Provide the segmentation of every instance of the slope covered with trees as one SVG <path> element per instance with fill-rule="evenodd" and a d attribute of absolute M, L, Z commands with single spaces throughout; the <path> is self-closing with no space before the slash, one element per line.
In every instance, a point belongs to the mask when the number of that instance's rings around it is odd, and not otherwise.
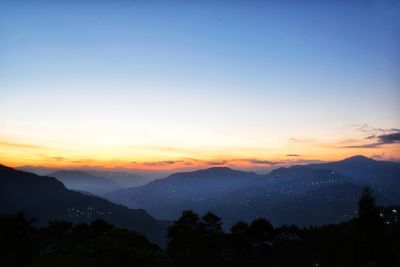
<path fill-rule="evenodd" d="M 67 220 L 76 223 L 84 222 L 89 223 L 94 220 L 99 219 L 106 220 L 119 227 L 141 232 L 154 242 L 162 243 L 164 239 L 167 223 L 155 219 L 142 209 L 129 209 L 121 205 L 118 205 L 101 198 L 69 190 L 60 182 L 53 177 L 39 176 L 31 173 L 20 171 L 0 165 L 0 214 L 8 214 L 23 211 L 27 216 L 37 218 L 36 224 L 40 226 L 46 225 L 49 220 Z"/>
<path fill-rule="evenodd" d="M 118 190 L 104 196 L 114 202 L 133 208 L 142 208 L 158 219 L 174 220 L 183 210 L 190 209 L 198 213 L 214 212 L 223 218 L 226 229 L 239 220 L 250 221 L 260 216 L 268 217 L 273 225 L 290 224 L 296 224 L 300 226 L 329 224 L 346 221 L 354 217 L 357 209 L 356 200 L 362 187 L 370 184 L 376 194 L 377 202 L 381 205 L 387 205 L 400 204 L 398 189 L 400 185 L 400 163 L 379 161 L 360 156 L 355 156 L 341 161 L 283 168 L 279 168 L 266 175 L 260 175 L 250 172 L 245 172 L 223 167 L 217 167 L 197 171 L 174 174 L 166 178 L 157 180 L 143 186 Z"/>
<path fill-rule="evenodd" d="M 4 266 L 56 267 L 61 266 L 92 267 L 159 266 L 192 267 L 203 266 L 261 266 L 292 267 L 314 266 L 325 267 L 354 266 L 358 267 L 375 266 L 400 266 L 400 240 L 399 207 L 391 207 L 381 208 L 376 206 L 374 197 L 370 189 L 365 188 L 358 203 L 358 216 L 352 220 L 343 223 L 326 225 L 319 227 L 300 228 L 294 225 L 275 227 L 265 218 L 257 218 L 250 223 L 238 222 L 227 232 L 223 232 L 221 219 L 216 215 L 209 212 L 202 216 L 187 210 L 168 228 L 167 247 L 163 249 L 148 242 L 146 238 L 137 233 L 114 227 L 101 219 L 88 224 L 73 224 L 66 221 L 51 221 L 48 226 L 38 229 L 32 226 L 33 221 L 21 214 L 7 215 L 0 216 L 0 256 Z"/>

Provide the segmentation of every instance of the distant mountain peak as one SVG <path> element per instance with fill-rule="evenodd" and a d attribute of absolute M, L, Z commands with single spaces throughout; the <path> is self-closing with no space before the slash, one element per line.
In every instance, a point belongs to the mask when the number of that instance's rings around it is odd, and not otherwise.
<path fill-rule="evenodd" d="M 227 171 L 236 171 L 228 167 L 209 167 L 211 168 L 203 169 L 203 171 L 215 171 L 219 172 L 220 170 L 220 172 Z"/>
<path fill-rule="evenodd" d="M 351 157 L 350 157 L 343 160 L 341 161 L 346 162 L 367 162 L 376 161 L 372 159 L 362 155 L 356 155 Z"/>
<path fill-rule="evenodd" d="M 180 177 L 189 175 L 212 176 L 219 175 L 246 174 L 251 174 L 251 172 L 249 173 L 239 170 L 235 170 L 228 167 L 212 167 L 210 168 L 202 169 L 189 172 L 180 172 L 172 174 L 168 177 Z"/>
<path fill-rule="evenodd" d="M 92 175 L 86 172 L 79 170 L 61 170 L 57 171 L 51 174 L 54 175 L 76 175 L 83 176 L 81 175 L 88 176 L 92 176 Z"/>
<path fill-rule="evenodd" d="M 211 168 L 197 170 L 192 172 L 192 174 L 209 175 L 218 175 L 216 176 L 222 175 L 220 176 L 229 175 L 247 175 L 251 174 L 252 175 L 257 175 L 253 172 L 248 172 L 240 170 L 234 169 L 227 167 L 221 167 L 217 166 L 219 167 L 209 167 Z"/>

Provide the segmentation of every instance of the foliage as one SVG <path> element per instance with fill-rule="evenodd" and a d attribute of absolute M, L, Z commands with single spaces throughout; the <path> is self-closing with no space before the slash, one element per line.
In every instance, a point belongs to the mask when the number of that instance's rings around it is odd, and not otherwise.
<path fill-rule="evenodd" d="M 20 213 L 13 215 L 4 215 L 0 217 L 0 243 L 2 266 L 56 267 L 105 266 L 183 266 L 187 267 L 208 266 L 289 266 L 316 266 L 337 267 L 356 266 L 360 267 L 373 266 L 400 266 L 400 226 L 397 213 L 400 209 L 396 207 L 380 208 L 376 206 L 373 194 L 370 188 L 365 188 L 359 201 L 358 217 L 345 223 L 302 228 L 292 225 L 286 225 L 274 228 L 266 218 L 258 218 L 249 223 L 237 222 L 227 234 L 223 231 L 221 218 L 210 212 L 201 216 L 189 210 L 183 212 L 180 218 L 169 227 L 167 235 L 167 246 L 165 250 L 147 241 L 146 237 L 134 232 L 117 228 L 101 219 L 88 224 L 74 224 L 64 221 L 50 221 L 47 227 L 39 229 L 33 227 L 34 221 Z"/>

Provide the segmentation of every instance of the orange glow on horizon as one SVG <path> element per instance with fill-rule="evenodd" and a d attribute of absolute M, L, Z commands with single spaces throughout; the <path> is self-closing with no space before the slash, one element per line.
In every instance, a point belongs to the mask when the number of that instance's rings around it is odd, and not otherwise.
<path fill-rule="evenodd" d="M 354 131 L 354 128 L 323 135 L 316 135 L 321 137 L 281 138 L 272 135 L 268 138 L 260 136 L 258 141 L 248 138 L 239 139 L 240 135 L 232 136 L 228 141 L 223 135 L 210 137 L 212 139 L 188 138 L 182 141 L 176 137 L 168 141 L 161 142 L 156 139 L 141 139 L 135 143 L 130 139 L 117 135 L 90 138 L 92 132 L 81 132 L 72 136 L 63 137 L 63 135 L 31 135 L 30 131 L 19 134 L 0 135 L 0 164 L 16 167 L 21 166 L 38 166 L 56 168 L 102 168 L 111 169 L 116 168 L 132 170 L 189 170 L 205 168 L 216 166 L 225 166 L 233 168 L 254 170 L 280 166 L 284 166 L 321 161 L 334 161 L 357 155 L 362 155 L 381 160 L 400 160 L 400 142 L 382 144 L 375 140 L 366 138 L 371 132 Z M 233 142 L 236 138 L 238 142 Z"/>
<path fill-rule="evenodd" d="M 188 157 L 151 157 L 135 158 L 128 160 L 126 155 L 121 155 L 119 159 L 105 157 L 106 151 L 97 157 L 92 155 L 90 158 L 76 155 L 60 156 L 67 154 L 50 150 L 46 153 L 39 153 L 35 154 L 30 150 L 39 150 L 33 145 L 18 145 L 14 144 L 14 148 L 10 149 L 10 144 L 0 143 L 0 164 L 6 165 L 11 167 L 30 166 L 38 166 L 52 168 L 98 168 L 111 169 L 118 168 L 130 170 L 189 170 L 224 166 L 239 169 L 259 169 L 271 167 L 286 166 L 300 164 L 305 164 L 318 161 L 335 161 L 356 155 L 362 155 L 383 160 L 400 160 L 400 148 L 398 144 L 387 145 L 383 148 L 371 148 L 337 149 L 326 147 L 320 147 L 301 154 L 279 152 L 273 151 L 270 155 L 267 148 L 263 154 L 259 152 L 252 154 L 253 151 L 239 151 L 235 154 L 232 149 L 227 149 L 226 152 L 219 151 L 220 156 L 214 156 L 211 154 L 207 157 L 198 158 Z M 229 153 L 234 156 L 227 156 Z"/>

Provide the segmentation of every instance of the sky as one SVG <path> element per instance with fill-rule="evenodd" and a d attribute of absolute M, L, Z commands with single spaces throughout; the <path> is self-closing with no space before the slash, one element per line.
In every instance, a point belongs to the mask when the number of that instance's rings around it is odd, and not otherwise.
<path fill-rule="evenodd" d="M 400 160 L 400 1 L 301 1 L 209 1 L 17 1 L 0 1 L 0 163 L 11 166 L 29 165 L 77 168 L 81 166 L 135 169 L 192 169 L 210 166 L 227 166 L 245 169 L 259 169 L 286 164 L 300 164 L 310 162 L 336 160 L 359 154 L 383 160 Z"/>

